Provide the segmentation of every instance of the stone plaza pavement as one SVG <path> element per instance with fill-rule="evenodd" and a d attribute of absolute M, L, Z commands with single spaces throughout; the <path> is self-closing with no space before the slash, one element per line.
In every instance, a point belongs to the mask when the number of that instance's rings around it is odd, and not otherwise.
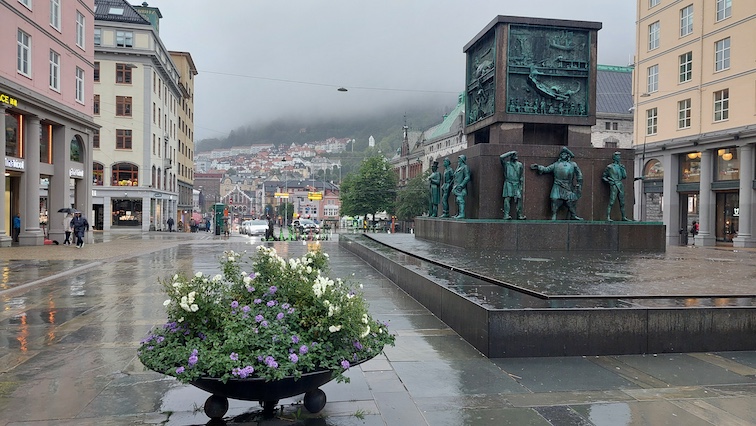
<path fill-rule="evenodd" d="M 230 425 L 385 425 L 389 426 L 530 425 L 756 425 L 756 352 L 661 354 L 584 357 L 487 359 L 438 319 L 376 271 L 332 241 L 319 243 L 331 257 L 331 276 L 350 277 L 362 283 L 374 317 L 386 321 L 397 336 L 396 346 L 385 348 L 385 354 L 349 370 L 350 384 L 325 384 L 328 403 L 317 416 L 305 412 L 299 397 L 281 400 L 276 418 L 260 420 L 258 403 L 233 400 L 225 421 Z M 59 246 L 0 248 L 0 425 L 202 425 L 209 421 L 200 408 L 209 394 L 143 368 L 136 357 L 136 348 L 151 327 L 164 323 L 163 296 L 156 280 L 177 270 L 214 272 L 217 256 L 227 249 L 251 252 L 260 241 L 241 235 L 223 237 L 206 234 L 95 232 L 95 242 L 80 249 Z M 282 256 L 300 256 L 309 246 L 302 242 L 270 242 Z M 722 250 L 718 248 L 673 248 L 669 250 Z M 718 251 L 710 257 L 723 257 Z"/>

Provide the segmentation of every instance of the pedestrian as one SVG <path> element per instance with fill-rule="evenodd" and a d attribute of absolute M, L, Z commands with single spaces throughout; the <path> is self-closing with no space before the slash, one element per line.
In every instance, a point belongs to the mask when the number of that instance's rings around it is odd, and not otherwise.
<path fill-rule="evenodd" d="M 19 238 L 21 227 L 21 221 L 19 213 L 16 213 L 13 218 L 12 227 L 12 240 L 17 243 L 19 242 Z"/>
<path fill-rule="evenodd" d="M 168 228 L 169 232 L 173 232 L 173 229 L 174 221 L 172 217 L 169 217 L 167 221 L 166 221 Z"/>
<path fill-rule="evenodd" d="M 183 221 L 179 219 L 177 232 L 185 232 L 184 225 Z"/>
<path fill-rule="evenodd" d="M 696 236 L 699 232 L 699 224 L 697 221 L 693 221 L 690 228 L 690 234 L 692 234 L 693 239 L 693 245 L 695 245 L 695 238 Z"/>
<path fill-rule="evenodd" d="M 72 233 L 71 222 L 72 218 L 73 220 L 73 214 L 69 212 L 64 217 L 63 222 L 63 226 L 65 233 L 65 239 L 63 243 L 63 245 L 70 245 L 71 243 L 70 238 Z"/>
<path fill-rule="evenodd" d="M 70 223 L 72 229 L 76 238 L 76 247 L 79 248 L 83 247 L 84 243 L 84 238 L 85 234 L 89 229 L 89 224 L 86 218 L 82 217 L 81 213 L 80 211 L 76 211 L 73 218 Z"/>

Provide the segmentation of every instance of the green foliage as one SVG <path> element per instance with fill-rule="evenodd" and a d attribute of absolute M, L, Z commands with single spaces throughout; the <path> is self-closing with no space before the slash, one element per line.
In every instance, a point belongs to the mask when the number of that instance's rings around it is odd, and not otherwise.
<path fill-rule="evenodd" d="M 396 215 L 399 220 L 411 220 L 415 217 L 420 216 L 428 211 L 430 192 L 428 178 L 431 171 L 427 171 L 409 180 L 406 186 L 398 191 L 396 205 Z"/>
<path fill-rule="evenodd" d="M 393 213 L 397 184 L 397 177 L 389 162 L 382 155 L 374 155 L 364 159 L 356 173 L 351 173 L 344 178 L 341 189 L 341 213 L 345 215 L 358 216 L 377 213 L 383 211 Z"/>
<path fill-rule="evenodd" d="M 242 272 L 241 254 L 228 251 L 220 259 L 221 273 L 211 277 L 198 272 L 192 278 L 177 274 L 161 283 L 169 298 L 164 302 L 169 320 L 163 327 L 154 328 L 142 342 L 138 354 L 140 361 L 149 369 L 172 376 L 184 382 L 207 376 L 222 379 L 256 377 L 275 380 L 290 376 L 300 377 L 302 373 L 323 370 L 332 370 L 338 381 L 349 381 L 342 373 L 350 366 L 376 356 L 386 344 L 394 345 L 394 336 L 388 333 L 387 325 L 374 321 L 368 313 L 367 304 L 361 294 L 341 280 L 333 280 L 323 275 L 327 271 L 328 255 L 320 251 L 310 252 L 298 259 L 285 260 L 277 255 L 274 249 L 259 246 L 252 263 L 253 274 Z"/>
<path fill-rule="evenodd" d="M 291 223 L 292 218 L 295 211 L 294 205 L 290 202 L 283 202 L 278 206 L 276 208 L 276 215 L 279 216 L 284 217 L 288 215 L 287 223 Z"/>

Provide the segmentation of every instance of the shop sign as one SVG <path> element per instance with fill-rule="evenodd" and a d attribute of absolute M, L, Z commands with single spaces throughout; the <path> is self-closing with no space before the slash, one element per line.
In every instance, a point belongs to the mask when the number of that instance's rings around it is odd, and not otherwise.
<path fill-rule="evenodd" d="M 17 99 L 11 97 L 3 93 L 0 93 L 0 103 L 2 103 L 8 105 L 17 107 L 18 103 Z"/>
<path fill-rule="evenodd" d="M 23 170 L 25 169 L 25 161 L 22 159 L 5 157 L 5 167 L 7 168 L 11 168 Z"/>
<path fill-rule="evenodd" d="M 82 169 L 74 168 L 70 168 L 69 171 L 69 177 L 84 177 L 84 170 Z"/>
<path fill-rule="evenodd" d="M 154 198 L 162 198 L 162 193 L 154 193 Z"/>
<path fill-rule="evenodd" d="M 733 217 L 739 217 L 739 207 L 734 207 L 733 210 Z"/>

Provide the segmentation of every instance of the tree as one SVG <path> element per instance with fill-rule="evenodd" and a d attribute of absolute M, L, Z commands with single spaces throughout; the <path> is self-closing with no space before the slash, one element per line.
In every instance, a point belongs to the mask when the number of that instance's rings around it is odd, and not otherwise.
<path fill-rule="evenodd" d="M 397 177 L 390 164 L 383 156 L 374 155 L 364 159 L 357 172 L 350 173 L 344 178 L 341 189 L 341 213 L 347 215 L 356 216 L 372 214 L 374 219 L 376 213 L 383 211 L 390 213 L 394 210 L 397 182 Z"/>
<path fill-rule="evenodd" d="M 427 211 L 429 204 L 430 192 L 428 180 L 430 171 L 425 172 L 416 176 L 408 181 L 407 185 L 403 188 L 398 190 L 396 205 L 396 215 L 398 219 L 403 221 L 412 220 L 417 216 L 421 215 Z"/>
<path fill-rule="evenodd" d="M 294 205 L 288 201 L 284 201 L 278 206 L 276 208 L 277 215 L 285 219 L 285 223 L 290 224 L 292 220 L 293 215 L 295 212 Z"/>

